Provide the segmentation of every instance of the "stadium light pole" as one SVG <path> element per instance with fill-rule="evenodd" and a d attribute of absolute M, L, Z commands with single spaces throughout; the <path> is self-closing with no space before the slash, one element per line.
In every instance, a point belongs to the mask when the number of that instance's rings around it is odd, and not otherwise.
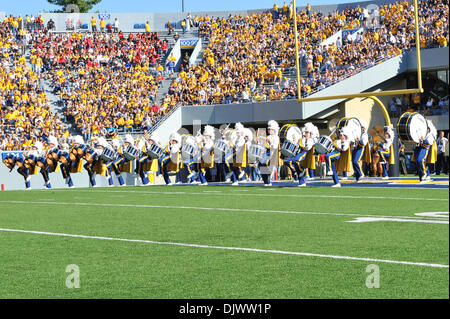
<path fill-rule="evenodd" d="M 297 100 L 301 99 L 301 93 L 300 72 L 300 67 L 298 49 L 298 40 L 297 21 L 296 2 L 297 1 L 293 0 L 292 4 L 293 6 L 292 11 L 293 9 L 294 29 L 295 44 L 295 48 L 296 54 L 295 52 L 296 60 L 296 68 L 297 88 Z"/>
<path fill-rule="evenodd" d="M 184 13 L 184 0 L 182 0 L 182 13 Z"/>

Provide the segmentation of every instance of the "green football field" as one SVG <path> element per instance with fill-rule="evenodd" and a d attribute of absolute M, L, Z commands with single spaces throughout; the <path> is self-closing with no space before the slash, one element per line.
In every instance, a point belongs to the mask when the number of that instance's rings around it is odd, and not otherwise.
<path fill-rule="evenodd" d="M 337 189 L 326 187 L 301 188 L 197 186 L 102 188 L 40 191 L 9 191 L 0 193 L 0 298 L 449 298 L 449 230 L 448 217 L 449 189 L 352 188 L 348 187 Z"/>

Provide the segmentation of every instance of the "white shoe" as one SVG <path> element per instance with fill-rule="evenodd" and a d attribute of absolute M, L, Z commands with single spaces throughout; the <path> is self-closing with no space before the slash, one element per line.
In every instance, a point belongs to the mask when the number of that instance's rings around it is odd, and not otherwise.
<path fill-rule="evenodd" d="M 122 184 L 122 185 L 119 186 L 121 187 L 126 187 L 127 185 L 126 184 Z"/>
<path fill-rule="evenodd" d="M 431 181 L 431 176 L 429 175 L 427 175 L 425 179 L 428 181 Z"/>
<path fill-rule="evenodd" d="M 360 179 L 355 182 L 357 183 L 362 183 L 363 181 L 364 180 Z"/>
<path fill-rule="evenodd" d="M 386 177 L 382 177 L 382 180 L 389 180 L 389 176 L 384 176 Z"/>
<path fill-rule="evenodd" d="M 33 190 L 31 189 L 33 188 L 30 187 L 26 188 L 26 190 Z"/>
<path fill-rule="evenodd" d="M 245 171 L 242 171 L 238 178 L 239 179 L 240 179 L 245 175 Z"/>
<path fill-rule="evenodd" d="M 195 177 L 195 173 L 194 172 L 190 173 L 187 177 L 187 179 L 189 179 L 193 177 L 194 175 Z"/>
<path fill-rule="evenodd" d="M 208 184 L 206 181 L 205 183 L 201 183 L 200 186 L 207 186 Z"/>
<path fill-rule="evenodd" d="M 233 186 L 238 186 L 239 184 L 239 182 L 237 181 L 231 184 Z"/>
<path fill-rule="evenodd" d="M 140 185 L 142 186 L 147 186 L 151 185 L 150 181 L 149 183 L 143 184 Z"/>
<path fill-rule="evenodd" d="M 115 185 L 113 183 L 112 185 L 108 185 L 108 187 L 115 187 Z"/>
<path fill-rule="evenodd" d="M 302 183 L 304 184 L 300 184 L 296 187 L 306 187 L 307 186 L 306 183 Z"/>
<path fill-rule="evenodd" d="M 341 187 L 341 184 L 339 183 L 337 184 L 335 184 L 330 187 Z"/>
<path fill-rule="evenodd" d="M 327 174 L 327 176 L 332 176 L 333 174 L 333 172 L 332 171 L 328 171 Z"/>
<path fill-rule="evenodd" d="M 26 182 L 30 182 L 31 180 L 31 176 L 29 176 L 26 178 Z"/>
<path fill-rule="evenodd" d="M 341 180 L 348 180 L 348 177 L 342 177 Z"/>
<path fill-rule="evenodd" d="M 173 184 L 172 183 L 168 183 L 168 184 L 165 185 L 167 186 L 173 186 Z"/>
<path fill-rule="evenodd" d="M 266 187 L 272 186 L 272 183 L 268 183 L 270 184 L 264 184 L 265 188 Z"/>
<path fill-rule="evenodd" d="M 182 184 L 182 182 L 177 182 L 174 184 L 178 185 Z"/>
<path fill-rule="evenodd" d="M 423 184 L 430 182 L 429 181 L 425 179 L 423 180 L 422 180 L 418 183 Z"/>
<path fill-rule="evenodd" d="M 227 177 L 226 182 L 230 183 L 228 182 L 231 182 L 231 180 L 232 179 L 228 178 Z"/>

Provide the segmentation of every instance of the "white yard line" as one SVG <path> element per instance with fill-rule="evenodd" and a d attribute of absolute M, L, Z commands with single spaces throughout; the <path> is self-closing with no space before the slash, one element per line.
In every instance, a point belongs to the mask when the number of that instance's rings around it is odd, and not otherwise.
<path fill-rule="evenodd" d="M 384 259 L 372 258 L 356 257 L 320 254 L 300 252 L 285 251 L 248 248 L 234 247 L 220 246 L 196 244 L 169 242 L 163 242 L 147 240 L 130 239 L 82 235 L 37 231 L 0 228 L 0 231 L 9 232 L 24 233 L 42 235 L 66 237 L 103 240 L 128 242 L 143 243 L 159 245 L 166 245 L 186 247 L 197 248 L 219 249 L 224 250 L 246 251 L 253 252 L 290 255 L 325 258 L 332 259 L 351 260 L 355 261 L 374 262 L 409 265 L 412 266 L 417 266 L 439 268 L 449 268 L 449 265 L 421 262 L 401 261 Z"/>
<path fill-rule="evenodd" d="M 167 192 L 149 191 L 113 190 L 90 190 L 75 189 L 69 191 L 74 192 L 88 192 L 92 193 L 96 192 L 101 193 L 126 193 L 166 195 L 173 195 L 183 194 L 194 195 L 227 196 L 236 196 L 259 197 L 275 197 L 308 198 L 326 198 L 349 199 L 369 199 L 392 200 L 408 200 L 431 201 L 449 201 L 449 199 L 435 198 L 420 198 L 414 197 L 410 198 L 398 197 L 376 196 L 363 196 L 341 195 L 326 195 L 310 194 L 312 195 L 304 194 L 269 194 L 247 193 L 230 193 L 217 191 L 189 192 Z M 65 192 L 65 189 L 54 190 L 59 191 Z M 264 190 L 270 190 L 268 189 L 261 189 Z"/>
<path fill-rule="evenodd" d="M 112 204 L 106 203 L 100 203 L 92 202 L 94 203 L 78 202 L 55 202 L 33 201 L 0 200 L 0 203 L 14 204 L 47 205 L 58 205 L 81 206 L 117 207 L 147 208 L 181 209 L 191 210 L 214 211 L 244 212 L 266 213 L 285 214 L 312 215 L 321 215 L 344 216 L 360 217 L 395 218 L 406 218 L 410 219 L 412 218 L 423 219 L 427 217 L 396 216 L 391 216 L 371 214 L 338 213 L 324 212 L 307 212 L 295 211 L 273 210 L 248 209 L 236 208 L 212 207 L 203 207 L 181 206 L 158 205 L 142 204 L 122 204 L 116 203 Z M 435 217 L 429 217 L 430 219 L 437 220 L 441 220 L 446 217 L 439 218 Z"/>

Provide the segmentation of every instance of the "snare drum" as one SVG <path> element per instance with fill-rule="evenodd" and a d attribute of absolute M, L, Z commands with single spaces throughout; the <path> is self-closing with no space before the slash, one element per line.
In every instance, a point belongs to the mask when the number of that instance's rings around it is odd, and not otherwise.
<path fill-rule="evenodd" d="M 330 137 L 323 135 L 322 135 L 314 146 L 317 153 L 322 154 L 326 154 L 333 151 L 334 147 L 332 139 Z"/>
<path fill-rule="evenodd" d="M 147 155 L 151 158 L 153 159 L 157 159 L 163 156 L 164 154 L 164 150 L 155 143 L 153 143 L 147 151 Z"/>
<path fill-rule="evenodd" d="M 420 114 L 416 112 L 410 113 L 412 112 L 406 112 L 400 117 L 397 125 L 397 129 L 398 135 L 400 139 L 403 143 L 420 143 L 420 138 L 426 136 L 428 128 L 427 120 Z"/>
<path fill-rule="evenodd" d="M 123 155 L 123 157 L 127 159 L 129 161 L 131 161 L 139 157 L 139 150 L 132 145 L 130 145 L 124 150 Z"/>
<path fill-rule="evenodd" d="M 217 153 L 218 155 L 222 154 L 226 154 L 228 151 L 230 147 L 230 145 L 228 141 L 226 140 L 218 140 L 215 142 L 214 149 L 215 154 Z"/>
<path fill-rule="evenodd" d="M 286 139 L 283 143 L 280 149 L 281 153 L 283 156 L 288 158 L 296 156 L 299 152 L 300 154 L 301 149 L 300 145 L 297 144 L 297 145 Z"/>
<path fill-rule="evenodd" d="M 340 130 L 345 126 L 349 127 L 351 132 L 352 132 L 352 136 L 348 137 L 349 141 L 353 142 L 357 139 L 361 139 L 362 129 L 362 128 L 361 124 L 357 118 L 353 117 L 343 117 L 338 123 L 336 129 L 336 137 L 339 138 Z"/>
<path fill-rule="evenodd" d="M 257 161 L 260 161 L 264 155 L 265 151 L 266 151 L 265 147 L 262 146 L 258 144 L 253 144 L 251 145 L 250 146 L 248 152 L 249 161 L 253 163 Z"/>
<path fill-rule="evenodd" d="M 112 148 L 106 147 L 104 148 L 103 149 L 102 153 L 100 156 L 101 159 L 106 162 L 112 161 L 116 159 L 117 158 L 117 154 Z"/>
<path fill-rule="evenodd" d="M 182 144 L 181 153 L 183 160 L 183 161 L 187 161 L 194 157 L 198 154 L 198 148 L 195 142 L 195 138 L 193 136 L 189 135 L 184 135 L 182 138 Z"/>

